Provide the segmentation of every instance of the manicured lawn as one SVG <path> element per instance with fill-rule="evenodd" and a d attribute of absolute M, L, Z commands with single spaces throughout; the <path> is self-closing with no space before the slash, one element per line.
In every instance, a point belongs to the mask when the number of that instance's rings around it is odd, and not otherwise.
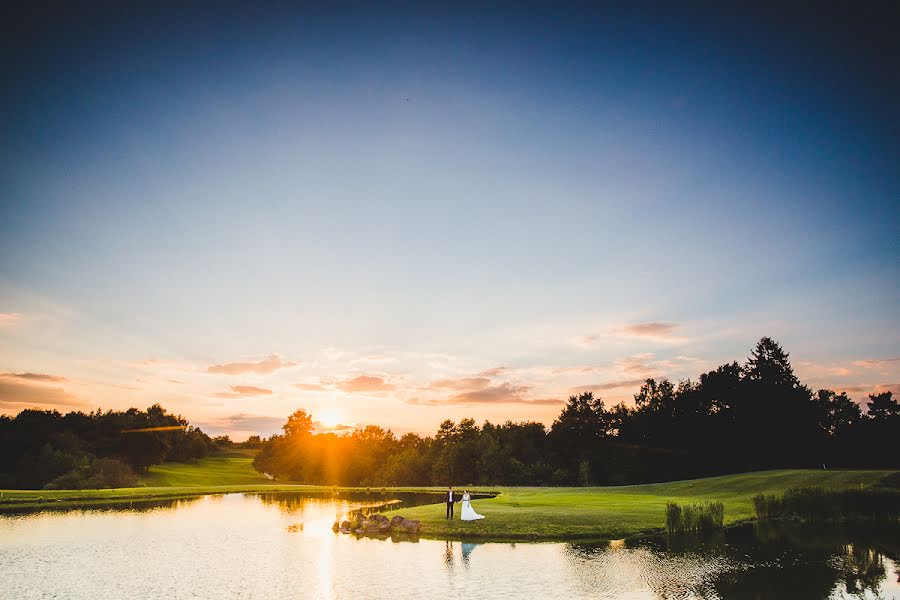
<path fill-rule="evenodd" d="M 422 522 L 422 535 L 428 537 L 460 539 L 470 538 L 523 539 L 620 538 L 664 528 L 664 508 L 668 501 L 687 503 L 711 500 L 724 502 L 726 525 L 754 518 L 752 496 L 759 492 L 781 492 L 792 487 L 814 486 L 838 489 L 872 485 L 893 471 L 840 471 L 785 470 L 743 474 L 659 484 L 613 487 L 575 488 L 499 488 L 500 495 L 495 498 L 474 501 L 472 507 L 486 519 L 472 522 L 459 521 L 460 506 L 456 506 L 456 520 L 446 521 L 444 505 L 403 509 L 387 515 L 399 514 Z"/>
<path fill-rule="evenodd" d="M 431 538 L 535 539 L 617 538 L 659 530 L 663 527 L 665 506 L 668 501 L 686 503 L 714 500 L 724 502 L 726 525 L 753 518 L 752 496 L 761 491 L 778 493 L 792 487 L 822 487 L 838 489 L 871 485 L 895 471 L 842 471 L 784 470 L 751 473 L 668 483 L 613 487 L 569 488 L 503 487 L 491 489 L 500 493 L 496 498 L 476 500 L 472 506 L 487 519 L 464 523 L 459 520 L 459 504 L 454 521 L 444 520 L 444 504 L 439 504 L 402 509 L 388 515 L 398 514 L 422 521 L 422 536 Z M 169 463 L 152 467 L 140 487 L 97 490 L 0 490 L 0 508 L 8 510 L 48 507 L 72 507 L 240 492 L 331 492 L 331 487 L 287 484 L 270 481 L 253 470 L 250 456 L 234 455 L 210 457 L 193 464 Z M 433 488 L 388 488 L 392 491 L 442 491 Z M 359 490 L 363 488 L 339 488 L 344 491 Z"/>
<path fill-rule="evenodd" d="M 147 486 L 156 487 L 185 486 L 251 485 L 267 485 L 273 482 L 254 470 L 252 466 L 252 457 L 213 457 L 203 459 L 194 464 L 168 463 L 152 466 L 148 475 L 142 478 L 142 483 Z"/>

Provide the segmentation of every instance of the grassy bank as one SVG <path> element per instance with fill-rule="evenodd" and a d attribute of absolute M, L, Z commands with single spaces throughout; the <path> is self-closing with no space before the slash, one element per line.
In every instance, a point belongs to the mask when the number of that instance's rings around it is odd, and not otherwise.
<path fill-rule="evenodd" d="M 555 488 L 501 487 L 497 498 L 476 500 L 473 505 L 487 519 L 465 523 L 458 520 L 446 521 L 442 504 L 403 509 L 397 513 L 422 521 L 423 537 L 461 539 L 541 539 L 618 538 L 662 529 L 665 525 L 666 505 L 669 501 L 685 504 L 710 501 L 723 503 L 725 525 L 754 518 L 753 496 L 759 493 L 780 494 L 791 488 L 810 487 L 845 489 L 871 486 L 896 471 L 840 471 L 785 470 L 743 474 L 669 483 L 617 487 Z M 98 490 L 0 490 L 0 509 L 13 510 L 49 507 L 78 507 L 238 492 L 332 492 L 330 487 L 283 484 L 270 481 L 253 471 L 250 456 L 214 456 L 190 465 L 173 463 L 152 467 L 142 481 L 142 487 Z M 424 488 L 388 488 L 393 491 L 418 491 Z M 340 488 L 349 491 L 361 488 Z"/>
<path fill-rule="evenodd" d="M 472 522 L 460 522 L 457 505 L 457 518 L 452 521 L 444 520 L 444 506 L 424 506 L 400 510 L 395 514 L 422 521 L 422 534 L 428 537 L 454 539 L 534 539 L 621 538 L 643 533 L 662 530 L 665 524 L 666 504 L 670 501 L 685 504 L 710 501 L 723 503 L 725 526 L 754 518 L 753 495 L 760 492 L 781 493 L 790 488 L 812 486 L 831 489 L 846 489 L 873 485 L 893 471 L 840 471 L 782 470 L 733 475 L 669 483 L 614 487 L 578 488 L 498 488 L 501 493 L 497 498 L 475 501 L 472 506 L 486 519 Z"/>

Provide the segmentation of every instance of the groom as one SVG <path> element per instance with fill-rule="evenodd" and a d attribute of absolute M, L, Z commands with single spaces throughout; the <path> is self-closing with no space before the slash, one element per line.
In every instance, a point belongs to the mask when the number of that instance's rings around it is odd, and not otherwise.
<path fill-rule="evenodd" d="M 454 519 L 454 494 L 452 486 L 448 486 L 446 497 L 446 519 Z"/>

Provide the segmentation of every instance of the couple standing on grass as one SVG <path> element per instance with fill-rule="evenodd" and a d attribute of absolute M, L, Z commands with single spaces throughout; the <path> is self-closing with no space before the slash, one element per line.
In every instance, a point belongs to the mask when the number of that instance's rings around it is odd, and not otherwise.
<path fill-rule="evenodd" d="M 485 517 L 475 512 L 470 503 L 470 496 L 467 490 L 464 490 L 461 499 L 462 504 L 461 515 L 461 520 L 468 521 L 482 519 Z M 446 519 L 454 519 L 454 505 L 457 497 L 451 485 L 449 485 L 446 496 Z"/>

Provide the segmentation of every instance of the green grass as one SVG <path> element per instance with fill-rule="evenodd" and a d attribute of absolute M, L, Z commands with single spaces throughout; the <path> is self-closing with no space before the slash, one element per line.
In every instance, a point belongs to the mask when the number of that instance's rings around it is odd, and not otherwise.
<path fill-rule="evenodd" d="M 236 456 L 221 456 L 204 458 L 193 464 L 173 463 L 151 466 L 148 475 L 142 477 L 141 481 L 144 485 L 154 487 L 205 486 L 234 485 L 267 485 L 273 483 L 252 468 L 252 457 Z"/>
<path fill-rule="evenodd" d="M 684 504 L 708 501 L 723 502 L 725 525 L 733 525 L 754 518 L 753 495 L 760 492 L 782 493 L 789 488 L 809 486 L 838 489 L 872 485 L 894 471 L 839 471 L 783 470 L 733 475 L 668 483 L 613 487 L 575 488 L 499 488 L 500 494 L 497 498 L 474 501 L 473 506 L 485 519 L 472 522 L 459 521 L 459 505 L 455 521 L 444 520 L 445 506 L 422 506 L 385 513 L 389 516 L 396 514 L 421 521 L 423 536 L 448 539 L 571 539 L 580 538 L 613 539 L 662 530 L 665 524 L 666 503 L 670 501 Z"/>
<path fill-rule="evenodd" d="M 685 504 L 720 500 L 724 505 L 726 526 L 754 518 L 753 496 L 758 493 L 784 493 L 788 488 L 811 487 L 838 489 L 867 487 L 898 471 L 841 471 L 785 470 L 751 473 L 668 483 L 617 487 L 561 488 L 500 487 L 492 490 L 501 492 L 496 498 L 476 500 L 473 507 L 487 519 L 464 523 L 459 520 L 458 505 L 456 521 L 444 520 L 444 504 L 408 508 L 390 513 L 421 520 L 423 537 L 449 539 L 532 539 L 621 538 L 664 528 L 666 505 L 669 501 Z M 0 510 L 31 509 L 50 506 L 63 508 L 241 492 L 329 492 L 332 487 L 285 484 L 271 481 L 254 472 L 248 455 L 234 454 L 207 458 L 194 464 L 169 463 L 152 467 L 140 487 L 97 490 L 0 490 Z M 389 488 L 390 491 L 439 491 L 443 488 Z M 345 492 L 366 488 L 339 488 Z"/>

